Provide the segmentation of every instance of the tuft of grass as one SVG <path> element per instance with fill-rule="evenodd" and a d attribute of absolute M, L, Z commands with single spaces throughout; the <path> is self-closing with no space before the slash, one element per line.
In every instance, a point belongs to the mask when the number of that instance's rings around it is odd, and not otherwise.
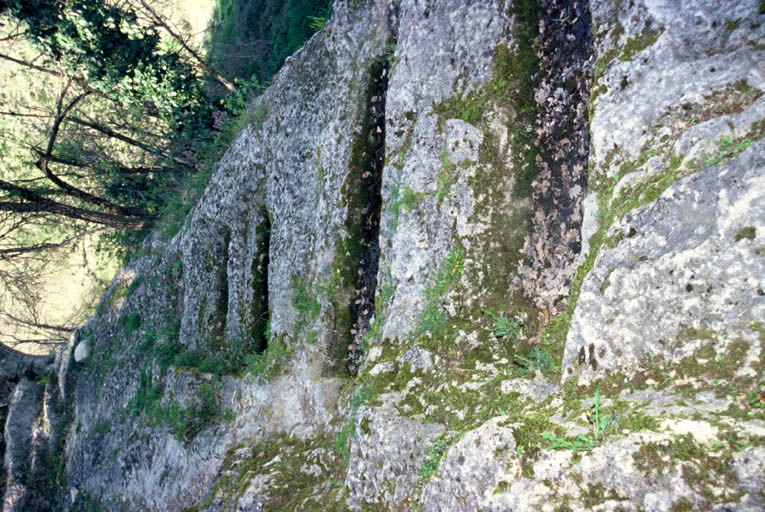
<path fill-rule="evenodd" d="M 420 485 L 424 486 L 427 482 L 437 471 L 441 461 L 446 453 L 448 447 L 445 441 L 441 440 L 436 440 L 431 445 L 426 448 L 425 454 L 425 458 L 420 467 L 418 472 Z"/>
<path fill-rule="evenodd" d="M 339 433 L 335 440 L 335 448 L 342 456 L 342 465 L 347 468 L 350 456 L 350 445 L 355 434 L 355 425 L 359 408 L 367 402 L 371 396 L 372 392 L 372 387 L 369 382 L 365 382 L 358 386 L 351 397 L 350 404 L 351 411 L 348 420 Z"/>
<path fill-rule="evenodd" d="M 582 434 L 572 439 L 559 437 L 550 432 L 544 432 L 541 437 L 549 442 L 548 449 L 558 449 L 569 450 L 577 452 L 590 451 L 599 446 L 609 437 L 615 433 L 617 422 L 616 414 L 607 415 L 601 418 L 600 403 L 600 392 L 596 391 L 591 409 L 592 413 L 586 415 L 592 427 L 592 435 Z"/>

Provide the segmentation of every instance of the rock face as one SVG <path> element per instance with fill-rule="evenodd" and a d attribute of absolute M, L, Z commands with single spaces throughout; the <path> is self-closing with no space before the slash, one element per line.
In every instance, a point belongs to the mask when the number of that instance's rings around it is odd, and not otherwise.
<path fill-rule="evenodd" d="M 524 511 L 609 510 L 762 510 L 765 506 L 765 400 L 763 390 L 765 207 L 763 116 L 765 15 L 757 1 L 541 2 L 486 0 L 337 0 L 328 24 L 287 61 L 269 89 L 252 104 L 250 121 L 216 168 L 207 189 L 175 237 L 153 236 L 140 259 L 118 273 L 94 317 L 76 333 L 46 390 L 16 371 L 4 376 L 10 403 L 5 425 L 5 509 L 225 511 L 276 510 Z M 29 446 L 44 446 L 45 464 L 24 458 Z M 47 485 L 38 468 L 57 468 Z"/>

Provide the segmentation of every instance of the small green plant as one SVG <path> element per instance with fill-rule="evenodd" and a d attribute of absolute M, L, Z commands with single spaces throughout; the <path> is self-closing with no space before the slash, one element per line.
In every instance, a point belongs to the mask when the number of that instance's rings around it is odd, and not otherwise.
<path fill-rule="evenodd" d="M 750 407 L 760 409 L 765 409 L 765 392 L 759 391 L 751 391 L 746 394 L 747 403 Z"/>
<path fill-rule="evenodd" d="M 518 368 L 516 373 L 520 377 L 525 377 L 531 375 L 535 375 L 537 371 L 538 371 L 545 375 L 553 368 L 553 365 L 549 354 L 538 347 L 534 347 L 531 354 L 530 359 L 517 354 L 514 357 L 514 361 Z"/>
<path fill-rule="evenodd" d="M 437 177 L 438 181 L 438 186 L 435 197 L 439 203 L 451 192 L 452 187 L 456 182 L 458 177 L 453 165 L 449 160 L 449 155 L 446 144 L 444 144 L 443 151 L 441 156 L 442 168 Z"/>
<path fill-rule="evenodd" d="M 408 185 L 405 186 L 402 191 L 399 185 L 394 185 L 391 190 L 391 213 L 390 224 L 391 230 L 395 231 L 398 224 L 402 206 L 405 206 L 407 212 L 411 212 L 425 195 L 421 192 L 416 192 Z"/>
<path fill-rule="evenodd" d="M 751 137 L 746 137 L 735 139 L 730 136 L 724 136 L 716 141 L 717 149 L 711 152 L 703 152 L 691 162 L 691 168 L 695 170 L 700 170 L 720 165 L 730 160 L 763 137 L 763 133 L 760 129 Z"/>
<path fill-rule="evenodd" d="M 143 275 L 139 275 L 132 281 L 130 285 L 127 289 L 127 296 L 131 296 L 141 285 L 144 282 L 145 278 Z"/>
<path fill-rule="evenodd" d="M 313 321 L 319 316 L 321 305 L 317 297 L 303 280 L 296 277 L 292 279 L 291 286 L 293 293 L 291 303 L 293 307 L 298 313 L 298 317 L 295 323 L 295 330 L 298 335 Z"/>
<path fill-rule="evenodd" d="M 600 407 L 600 394 L 597 390 L 591 408 L 591 413 L 587 415 L 589 421 L 592 427 L 592 435 L 581 434 L 572 440 L 567 438 L 562 438 L 549 432 L 544 432 L 541 437 L 550 443 L 548 449 L 556 449 L 571 450 L 577 452 L 589 451 L 601 445 L 610 435 L 614 434 L 617 423 L 617 419 L 615 414 L 607 415 L 601 418 Z"/>
<path fill-rule="evenodd" d="M 435 440 L 432 445 L 426 448 L 425 459 L 419 469 L 419 481 L 421 486 L 424 486 L 427 482 L 437 471 L 441 461 L 448 447 L 446 443 L 442 440 Z"/>
<path fill-rule="evenodd" d="M 418 326 L 413 333 L 414 338 L 428 331 L 436 336 L 445 334 L 448 321 L 448 317 L 441 307 L 440 302 L 444 295 L 453 288 L 464 271 L 463 267 L 465 255 L 464 250 L 460 247 L 456 247 L 448 252 L 442 268 L 432 279 L 425 291 L 425 306 L 418 318 Z"/>
<path fill-rule="evenodd" d="M 408 184 L 404 188 L 403 195 L 401 199 L 402 203 L 408 212 L 412 211 L 422 198 L 424 194 L 420 192 L 415 192 Z"/>
<path fill-rule="evenodd" d="M 94 426 L 91 432 L 95 435 L 103 435 L 107 433 L 111 430 L 112 425 L 110 421 L 106 421 L 98 424 Z"/>
<path fill-rule="evenodd" d="M 350 408 L 351 410 L 348 421 L 341 430 L 335 440 L 335 449 L 341 453 L 343 466 L 348 466 L 350 455 L 350 443 L 355 433 L 355 426 L 358 410 L 363 405 L 368 401 L 372 391 L 371 386 L 367 381 L 354 391 L 350 401 Z"/>
<path fill-rule="evenodd" d="M 267 349 L 261 353 L 252 353 L 245 356 L 245 360 L 248 372 L 254 376 L 262 375 L 267 378 L 271 377 L 278 371 L 280 362 L 293 351 L 292 349 L 282 337 L 275 337 L 269 341 Z"/>
<path fill-rule="evenodd" d="M 506 338 L 510 341 L 515 340 L 520 333 L 524 323 L 513 317 L 508 317 L 503 314 L 494 314 L 487 312 L 493 322 L 491 331 L 496 338 Z"/>
<path fill-rule="evenodd" d="M 309 26 L 313 31 L 318 31 L 322 29 L 326 23 L 330 16 L 332 11 L 332 3 L 317 16 L 308 16 L 308 20 L 310 21 Z"/>

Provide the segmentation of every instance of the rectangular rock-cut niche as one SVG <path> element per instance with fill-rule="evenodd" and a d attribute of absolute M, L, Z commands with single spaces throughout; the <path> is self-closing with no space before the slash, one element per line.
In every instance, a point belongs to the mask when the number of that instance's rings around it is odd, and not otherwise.
<path fill-rule="evenodd" d="M 200 341 L 211 347 L 224 341 L 227 314 L 228 316 L 229 296 L 228 269 L 229 249 L 231 234 L 229 229 L 225 228 L 220 231 L 220 237 L 210 245 L 205 256 L 205 269 L 210 275 L 210 284 L 207 294 L 203 299 L 199 311 L 198 325 Z"/>
<path fill-rule="evenodd" d="M 374 303 L 377 284 L 377 273 L 380 253 L 378 243 L 382 201 L 382 174 L 385 157 L 385 114 L 388 80 L 390 73 L 390 60 L 383 57 L 376 60 L 371 66 L 366 92 L 363 96 L 365 103 L 363 120 L 360 133 L 352 147 L 348 176 L 345 181 L 342 192 L 347 202 L 348 214 L 345 224 L 348 235 L 338 250 L 341 270 L 348 280 L 345 285 L 352 285 L 349 302 L 347 306 L 348 313 L 347 340 L 339 352 L 345 357 L 349 374 L 356 375 L 362 356 L 362 337 L 367 330 L 375 309 Z"/>
<path fill-rule="evenodd" d="M 270 317 L 268 283 L 268 270 L 270 259 L 271 219 L 269 212 L 264 206 L 261 210 L 261 219 L 256 229 L 256 249 L 252 260 L 250 286 L 252 295 L 248 308 L 248 319 L 244 322 L 248 337 L 252 342 L 252 347 L 256 353 L 262 353 L 267 349 L 270 336 Z"/>

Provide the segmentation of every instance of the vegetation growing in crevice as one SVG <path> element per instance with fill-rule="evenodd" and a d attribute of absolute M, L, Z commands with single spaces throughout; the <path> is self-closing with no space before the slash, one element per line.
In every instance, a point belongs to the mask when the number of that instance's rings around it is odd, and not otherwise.
<path fill-rule="evenodd" d="M 330 294 L 333 304 L 337 326 L 335 340 L 330 350 L 335 365 L 344 361 L 350 374 L 356 376 L 362 357 L 361 342 L 375 311 L 375 300 L 379 255 L 378 241 L 382 204 L 381 188 L 385 154 L 385 106 L 391 61 L 385 58 L 374 60 L 370 68 L 366 92 L 361 96 L 362 126 L 351 149 L 348 174 L 341 191 L 347 210 L 345 225 L 346 235 L 338 241 Z"/>

